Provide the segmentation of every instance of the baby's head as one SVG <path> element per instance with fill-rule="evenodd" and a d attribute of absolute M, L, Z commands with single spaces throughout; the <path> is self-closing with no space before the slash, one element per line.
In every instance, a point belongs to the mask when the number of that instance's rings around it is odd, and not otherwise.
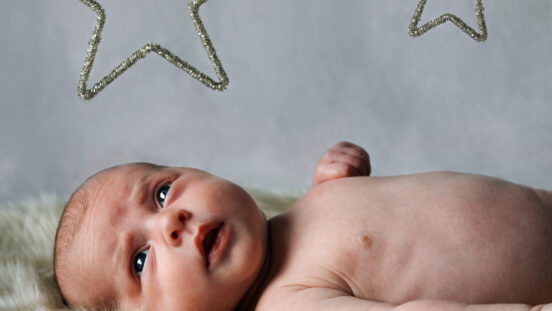
<path fill-rule="evenodd" d="M 54 265 L 57 282 L 64 298 L 70 306 L 118 308 L 122 309 L 169 310 L 203 309 L 207 310 L 232 309 L 247 292 L 262 267 L 267 243 L 267 223 L 264 215 L 245 191 L 233 183 L 196 169 L 165 167 L 142 163 L 135 163 L 110 168 L 91 177 L 75 192 L 67 204 L 59 224 L 56 240 Z"/>

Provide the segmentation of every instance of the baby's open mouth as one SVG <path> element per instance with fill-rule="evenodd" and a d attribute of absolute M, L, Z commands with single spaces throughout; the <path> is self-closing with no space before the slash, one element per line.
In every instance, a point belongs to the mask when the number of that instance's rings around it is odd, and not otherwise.
<path fill-rule="evenodd" d="M 223 227 L 224 223 L 221 223 L 221 224 L 210 230 L 206 235 L 202 243 L 204 256 L 205 256 L 206 266 L 209 267 L 210 263 L 210 254 L 217 248 L 220 243 L 221 238 L 220 229 Z"/>

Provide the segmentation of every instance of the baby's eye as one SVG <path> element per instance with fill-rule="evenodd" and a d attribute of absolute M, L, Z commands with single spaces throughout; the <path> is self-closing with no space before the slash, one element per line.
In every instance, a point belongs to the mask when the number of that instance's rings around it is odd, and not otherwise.
<path fill-rule="evenodd" d="M 147 255 L 149 251 L 149 249 L 147 249 L 142 251 L 135 256 L 133 260 L 133 268 L 137 275 L 140 276 L 141 276 L 143 269 L 145 265 Z"/>
<path fill-rule="evenodd" d="M 164 207 L 166 198 L 171 186 L 171 184 L 167 184 L 159 189 L 156 194 L 156 199 L 158 203 L 159 203 L 161 207 Z"/>

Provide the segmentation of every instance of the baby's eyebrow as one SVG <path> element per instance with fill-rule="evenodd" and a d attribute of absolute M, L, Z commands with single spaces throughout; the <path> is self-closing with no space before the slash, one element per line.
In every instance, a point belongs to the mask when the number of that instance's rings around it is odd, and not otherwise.
<path fill-rule="evenodd" d="M 138 204 L 142 204 L 146 202 L 149 191 L 148 187 L 149 185 L 149 180 L 150 174 L 145 174 L 145 175 L 139 178 L 134 185 L 131 191 L 130 196 L 132 200 L 132 202 Z"/>
<path fill-rule="evenodd" d="M 132 241 L 132 237 L 130 233 L 127 232 L 120 235 L 120 236 L 117 240 L 117 244 L 113 253 L 111 262 L 114 264 L 115 270 L 117 273 L 113 277 L 115 280 L 116 286 L 119 290 L 115 291 L 119 293 L 121 289 L 130 288 L 131 284 L 130 284 L 133 279 L 131 268 L 131 258 L 132 256 L 130 248 Z M 122 273 L 122 277 L 120 277 L 120 273 Z"/>

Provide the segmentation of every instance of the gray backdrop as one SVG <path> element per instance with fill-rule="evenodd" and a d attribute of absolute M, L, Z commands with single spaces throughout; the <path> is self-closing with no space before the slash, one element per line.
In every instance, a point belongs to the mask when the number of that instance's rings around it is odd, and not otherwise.
<path fill-rule="evenodd" d="M 477 43 L 449 22 L 419 37 L 411 39 L 406 32 L 418 0 L 211 0 L 201 7 L 200 14 L 231 81 L 226 92 L 214 92 L 156 55 L 147 56 L 88 103 L 78 98 L 76 89 L 87 46 L 97 15 L 77 0 L 0 0 L 0 200 L 16 199 L 51 190 L 66 195 L 95 171 L 122 162 L 139 161 L 200 167 L 243 184 L 280 189 L 308 187 L 315 162 L 325 149 L 340 140 L 349 140 L 364 146 L 371 155 L 374 175 L 392 175 L 439 169 L 484 173 L 537 187 L 552 188 L 552 103 L 552 3 L 548 0 L 483 0 L 489 35 L 487 42 Z M 96 82 L 146 41 L 159 43 L 208 74 L 215 76 L 188 14 L 187 0 L 119 0 L 100 2 L 107 12 L 107 21 L 90 83 Z M 422 23 L 450 11 L 476 28 L 473 0 L 428 0 Z"/>

